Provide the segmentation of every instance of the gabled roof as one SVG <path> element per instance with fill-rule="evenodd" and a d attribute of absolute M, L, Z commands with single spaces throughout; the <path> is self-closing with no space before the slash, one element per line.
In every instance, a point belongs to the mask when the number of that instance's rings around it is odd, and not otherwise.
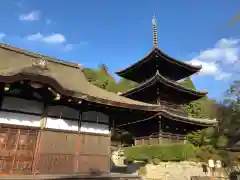
<path fill-rule="evenodd" d="M 176 91 L 184 93 L 190 95 L 195 96 L 195 99 L 198 99 L 206 95 L 207 95 L 208 92 L 204 91 L 196 91 L 192 89 L 188 88 L 185 87 L 178 84 L 178 83 L 168 79 L 169 78 L 166 78 L 159 73 L 159 71 L 157 71 L 155 75 L 151 78 L 143 83 L 142 83 L 135 88 L 131 89 L 128 91 L 121 93 L 121 95 L 126 97 L 130 96 L 130 95 L 141 91 L 145 89 L 146 88 L 150 87 L 155 84 L 158 83 L 164 84 L 164 85 L 176 90 Z"/>
<path fill-rule="evenodd" d="M 149 111 L 159 111 L 160 107 L 156 105 L 150 104 L 129 99 L 110 92 L 104 90 L 88 82 L 84 74 L 77 64 L 55 59 L 55 58 L 42 55 L 11 46 L 6 44 L 0 43 L 0 82 L 11 83 L 17 81 L 24 80 L 28 80 L 40 82 L 46 84 L 48 84 L 57 90 L 60 94 L 75 98 L 79 98 L 80 100 L 84 100 L 101 104 L 105 104 L 111 106 L 127 108 L 132 109 L 137 109 Z M 33 59 L 39 59 L 42 58 L 47 61 L 47 69 L 38 69 L 33 66 Z"/>
<path fill-rule="evenodd" d="M 178 72 L 178 73 L 180 73 L 179 77 L 177 77 L 171 78 L 176 81 L 180 79 L 184 78 L 198 72 L 202 67 L 203 66 L 198 66 L 192 65 L 188 63 L 178 60 L 175 59 L 169 56 L 162 51 L 157 47 L 154 47 L 144 58 L 140 60 L 126 68 L 115 72 L 118 74 L 118 75 L 130 80 L 137 81 L 129 78 L 134 72 L 138 70 L 138 68 L 151 62 L 152 60 L 153 62 L 151 63 L 158 63 L 156 62 L 158 61 L 154 62 L 156 60 L 156 56 L 162 61 L 164 61 L 173 67 L 173 66 L 178 67 Z M 173 71 L 171 71 L 171 67 L 169 67 L 170 71 L 168 71 L 170 75 L 170 73 L 177 73 L 177 72 Z M 150 72 L 144 72 L 145 74 Z"/>

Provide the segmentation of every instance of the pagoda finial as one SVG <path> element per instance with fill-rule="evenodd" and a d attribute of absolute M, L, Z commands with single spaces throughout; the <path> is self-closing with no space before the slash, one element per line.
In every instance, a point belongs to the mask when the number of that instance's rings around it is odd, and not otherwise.
<path fill-rule="evenodd" d="M 153 32 L 153 45 L 154 47 L 158 47 L 158 41 L 157 30 L 157 26 L 155 14 L 154 15 L 152 20 Z"/>

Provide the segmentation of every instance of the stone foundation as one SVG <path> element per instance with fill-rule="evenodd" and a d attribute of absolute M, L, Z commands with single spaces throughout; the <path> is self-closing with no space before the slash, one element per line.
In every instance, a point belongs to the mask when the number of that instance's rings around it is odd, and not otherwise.
<path fill-rule="evenodd" d="M 182 161 L 184 162 L 160 162 L 159 165 L 147 164 L 146 167 L 146 178 L 149 179 L 153 179 L 158 180 L 162 179 L 167 180 L 190 180 L 192 176 L 202 176 L 200 177 L 207 176 L 211 176 L 211 172 L 209 168 L 205 167 L 205 169 L 202 164 L 202 163 L 191 162 L 187 161 Z M 215 175 L 217 177 L 225 177 L 226 175 L 224 169 L 220 169 L 216 170 Z"/>

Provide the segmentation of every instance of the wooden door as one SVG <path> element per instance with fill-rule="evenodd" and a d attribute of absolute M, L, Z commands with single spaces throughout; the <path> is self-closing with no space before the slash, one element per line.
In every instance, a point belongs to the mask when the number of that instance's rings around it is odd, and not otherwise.
<path fill-rule="evenodd" d="M 26 174 L 30 174 L 32 171 L 32 167 L 35 148 L 37 138 L 38 130 L 33 130 L 25 128 L 21 128 L 13 127 L 15 128 L 7 127 L 0 127 L 0 172 L 8 174 L 9 173 Z"/>

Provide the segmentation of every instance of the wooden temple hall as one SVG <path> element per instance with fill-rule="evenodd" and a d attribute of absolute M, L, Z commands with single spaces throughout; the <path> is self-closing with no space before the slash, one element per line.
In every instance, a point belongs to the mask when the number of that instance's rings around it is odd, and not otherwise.
<path fill-rule="evenodd" d="M 122 70 L 116 72 L 119 76 L 132 81 L 137 82 L 138 86 L 123 93 L 120 94 L 125 97 L 143 102 L 155 104 L 161 106 L 160 111 L 152 116 L 150 116 L 145 119 L 140 117 L 137 121 L 119 125 L 118 127 L 126 130 L 132 133 L 135 137 L 135 145 L 148 144 L 155 144 L 180 141 L 185 140 L 186 134 L 192 131 L 198 130 L 216 124 L 216 119 L 211 120 L 194 118 L 189 117 L 186 111 L 183 107 L 183 105 L 195 100 L 202 98 L 208 94 L 204 91 L 196 91 L 179 85 L 179 81 L 196 73 L 201 70 L 201 66 L 195 66 L 173 58 L 167 55 L 158 48 L 157 26 L 155 16 L 152 20 L 153 32 L 153 48 L 147 55 L 137 62 Z"/>
<path fill-rule="evenodd" d="M 89 83 L 84 75 L 83 68 L 79 65 L 58 60 L 1 43 L 0 46 L 0 152 L 0 174 L 74 174 L 72 173 L 83 174 L 97 172 L 110 172 L 110 156 L 111 130 L 114 126 L 115 122 L 121 120 L 114 117 L 126 117 L 136 121 L 139 115 L 142 119 L 155 114 L 161 110 L 159 106 L 125 98 L 114 93 L 108 92 Z"/>

